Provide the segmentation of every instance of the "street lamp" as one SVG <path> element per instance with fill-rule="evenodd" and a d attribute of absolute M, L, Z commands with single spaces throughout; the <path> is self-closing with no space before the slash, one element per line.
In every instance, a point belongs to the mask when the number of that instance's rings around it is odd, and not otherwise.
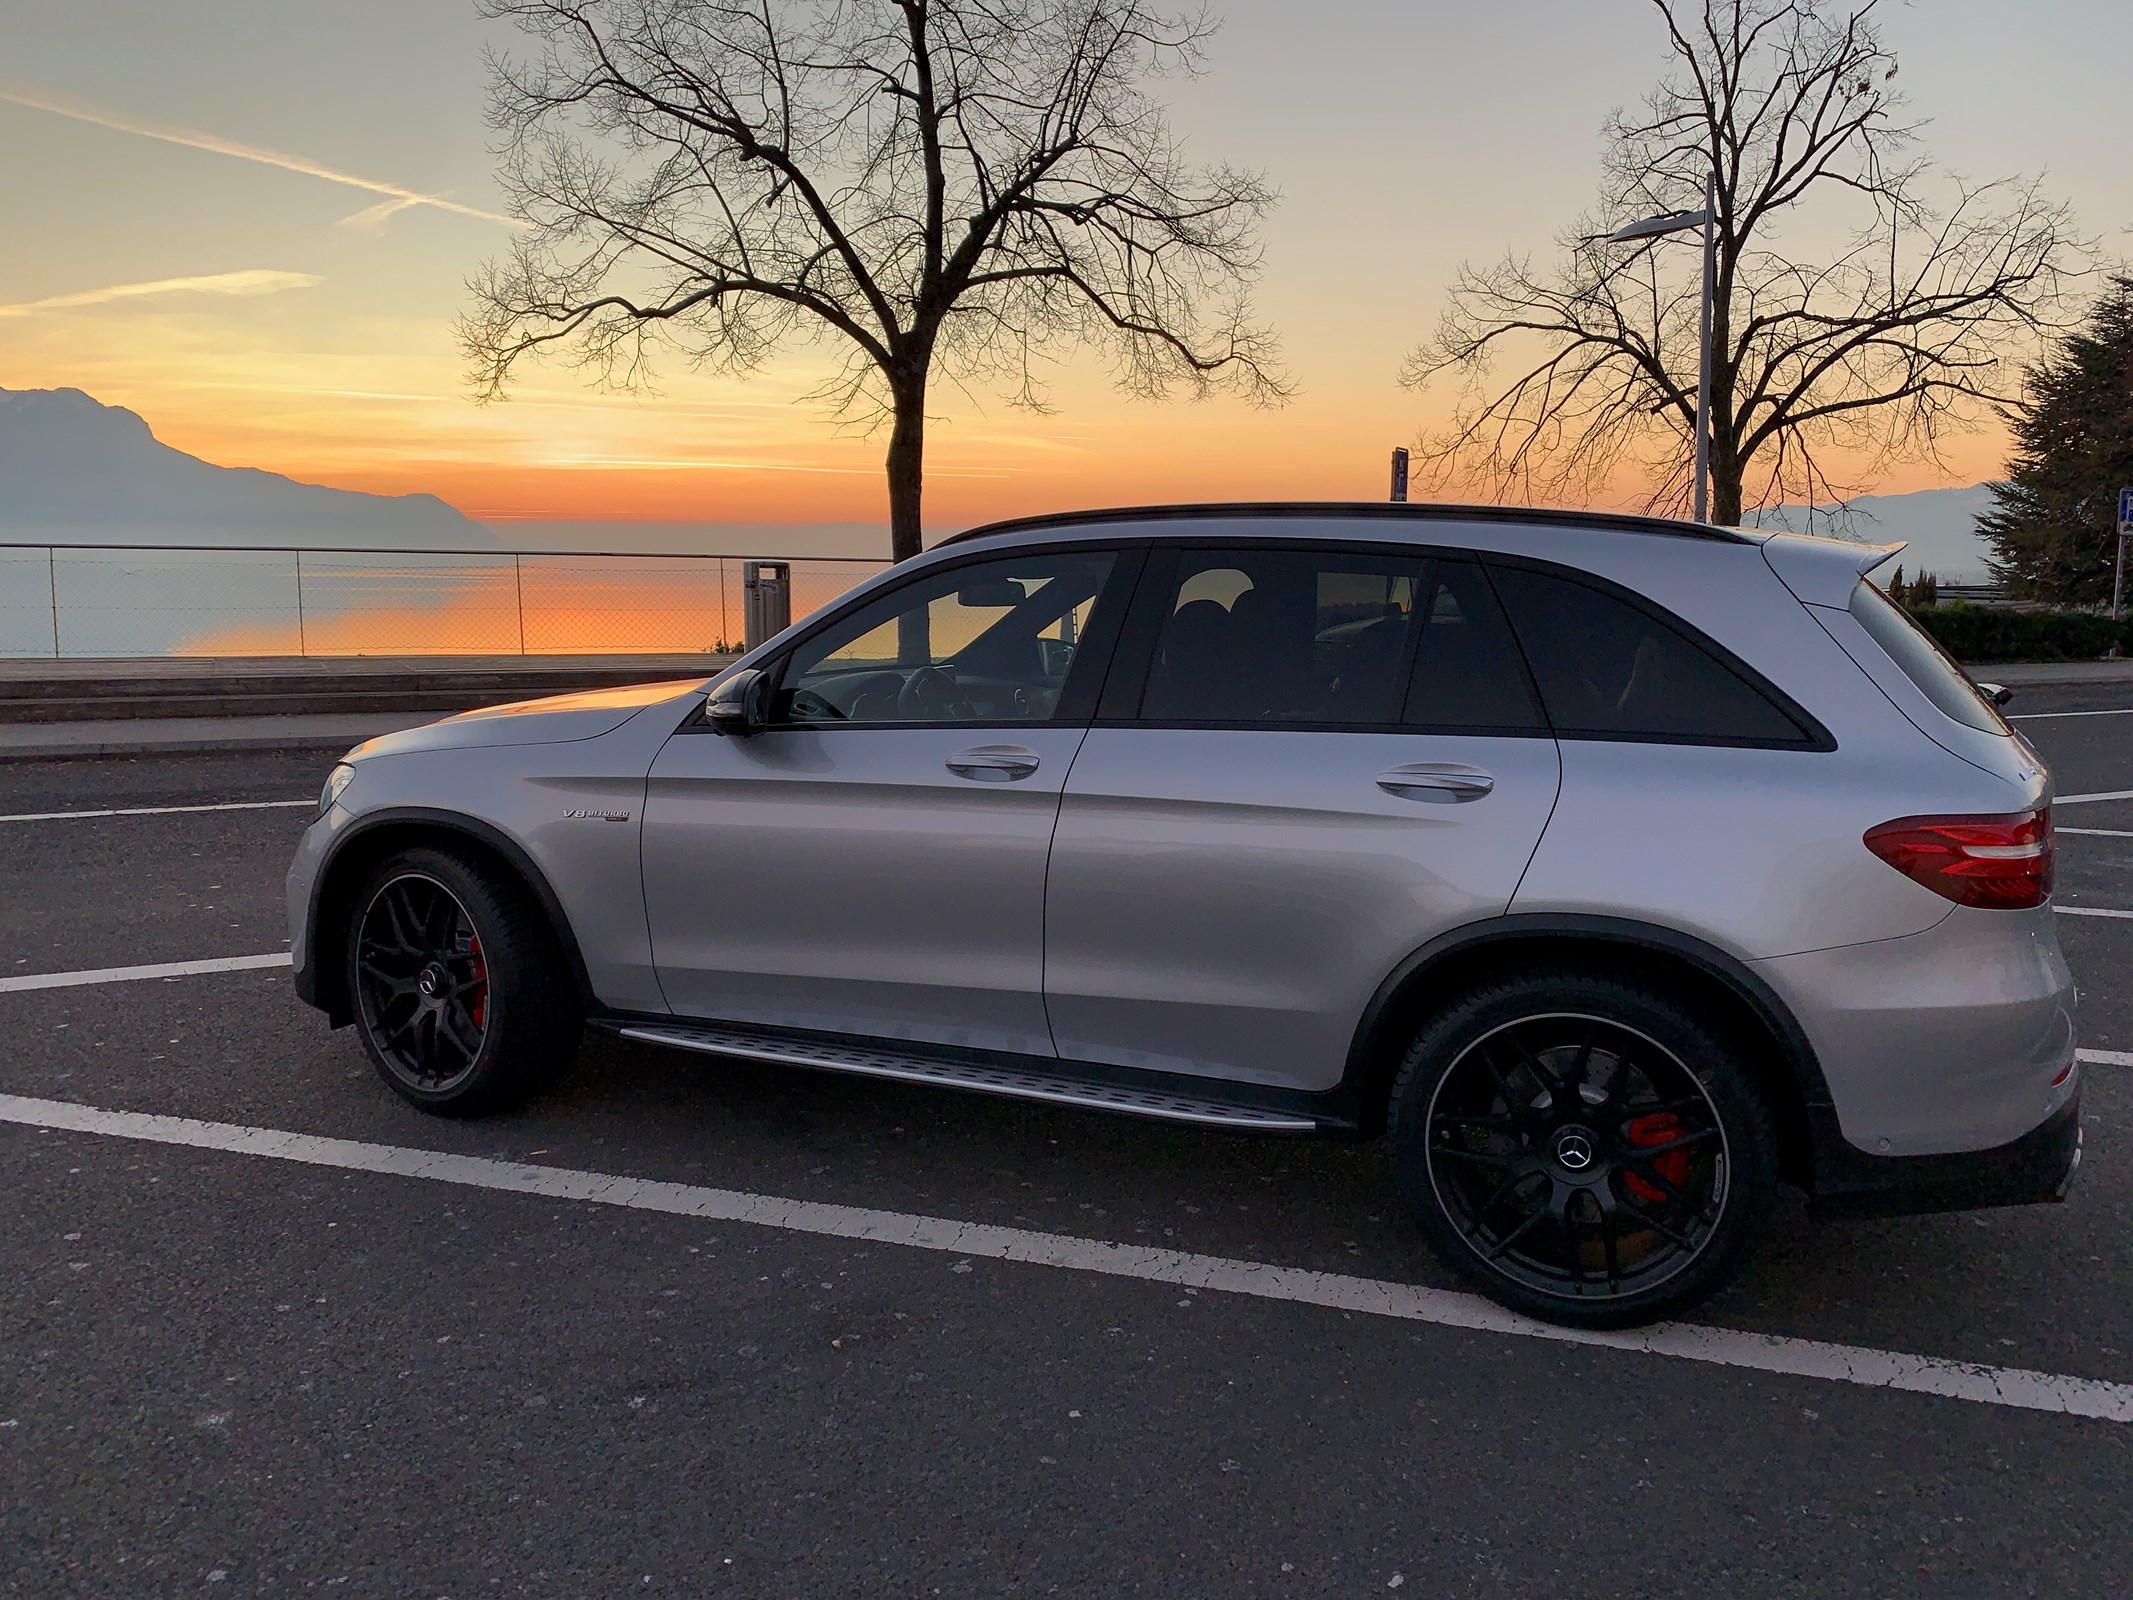
<path fill-rule="evenodd" d="M 1620 244 L 1654 238 L 1700 226 L 1704 233 L 1703 266 L 1699 350 L 1699 367 L 1694 456 L 1694 495 L 1695 521 L 1707 521 L 1709 496 L 1710 398 L 1713 366 L 1712 331 L 1715 273 L 1716 171 L 1707 176 L 1706 203 L 1702 210 L 1673 213 L 1632 222 L 1603 237 L 1605 243 Z"/>

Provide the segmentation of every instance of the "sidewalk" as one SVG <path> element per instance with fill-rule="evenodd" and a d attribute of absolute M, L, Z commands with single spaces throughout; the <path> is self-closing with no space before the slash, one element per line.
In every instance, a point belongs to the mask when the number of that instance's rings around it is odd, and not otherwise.
<path fill-rule="evenodd" d="M 578 690 L 710 676 L 733 658 L 728 656 L 658 654 L 573 656 L 414 656 L 339 658 L 153 658 L 0 660 L 0 762 L 90 756 L 277 749 L 336 753 L 369 737 L 437 720 L 454 712 Z"/>
<path fill-rule="evenodd" d="M 370 737 L 432 722 L 459 709 L 608 684 L 710 675 L 731 658 L 692 656 L 619 657 L 267 659 L 21 662 L 0 660 L 0 704 L 6 704 L 13 684 L 71 679 L 93 690 L 154 680 L 170 688 L 189 684 L 205 705 L 257 697 L 261 678 L 296 678 L 333 686 L 355 673 L 365 681 L 359 697 L 386 708 L 401 697 L 410 703 L 400 709 L 274 714 L 196 716 L 131 714 L 114 698 L 101 716 L 73 720 L 0 720 L 0 762 L 80 757 L 265 750 L 337 753 Z M 1988 664 L 1971 669 L 1973 677 L 2013 688 L 2133 683 L 2133 660 Z M 429 704 L 437 699 L 464 700 L 464 705 Z"/>
<path fill-rule="evenodd" d="M 1997 683 L 2007 687 L 2066 686 L 2124 683 L 2133 683 L 2133 659 L 2095 661 L 1984 664 L 1966 669 L 1973 679 Z"/>
<path fill-rule="evenodd" d="M 578 690 L 612 688 L 671 679 L 708 677 L 733 658 L 727 655 L 540 656 L 43 660 L 0 661 L 0 736 L 32 727 L 69 728 L 82 724 L 109 724 L 93 733 L 51 733 L 45 743 L 108 745 L 131 737 L 163 749 L 190 735 L 154 724 L 233 719 L 359 719 L 367 727 L 380 718 L 425 721 L 460 711 Z"/>
<path fill-rule="evenodd" d="M 340 752 L 368 738 L 438 720 L 437 712 L 415 712 L 400 714 L 111 719 L 74 722 L 0 723 L 0 763 L 95 756 L 150 755 L 240 751 Z"/>

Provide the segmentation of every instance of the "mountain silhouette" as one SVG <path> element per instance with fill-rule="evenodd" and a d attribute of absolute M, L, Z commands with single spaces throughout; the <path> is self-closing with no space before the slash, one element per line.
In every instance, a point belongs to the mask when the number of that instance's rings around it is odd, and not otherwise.
<path fill-rule="evenodd" d="M 1862 495 L 1840 505 L 1779 507 L 1750 514 L 1744 521 L 1759 527 L 1833 533 L 1871 543 L 1905 541 L 1908 547 L 1899 558 L 1907 572 L 1934 571 L 1943 579 L 1961 582 L 1984 582 L 1988 550 L 1976 527 L 1977 517 L 1995 506 L 1989 484 L 1965 487 L 1930 489 L 1895 495 Z"/>
<path fill-rule="evenodd" d="M 159 442 L 140 415 L 70 389 L 0 391 L 0 541 L 65 544 L 114 543 L 480 548 L 501 544 L 488 530 L 431 494 L 384 496 L 305 484 L 269 471 L 215 465 Z"/>

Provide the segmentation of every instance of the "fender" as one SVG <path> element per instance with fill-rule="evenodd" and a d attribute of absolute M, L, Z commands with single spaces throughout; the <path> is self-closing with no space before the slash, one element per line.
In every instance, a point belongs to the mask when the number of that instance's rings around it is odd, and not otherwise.
<path fill-rule="evenodd" d="M 1780 998 L 1745 962 L 1695 937 L 1664 926 L 1598 915 L 1534 913 L 1505 915 L 1462 926 L 1437 937 L 1408 956 L 1378 987 L 1356 1028 L 1339 1093 L 1360 1098 L 1368 1095 L 1372 1074 L 1385 1069 L 1378 1036 L 1405 992 L 1433 969 L 1494 944 L 1552 939 L 1658 952 L 1685 961 L 1718 982 L 1749 1008 L 1778 1043 L 1806 1108 L 1822 1108 L 1834 1104 L 1810 1040 Z"/>
<path fill-rule="evenodd" d="M 337 959 L 331 972 L 319 961 L 322 897 L 350 846 L 385 827 L 414 825 L 462 836 L 500 855 L 516 872 L 531 891 L 565 955 L 582 1001 L 590 1008 L 594 999 L 583 957 L 568 918 L 549 881 L 527 850 L 513 837 L 492 824 L 462 813 L 421 806 L 388 806 L 364 813 L 340 833 L 314 876 L 307 913 L 306 965 L 294 975 L 299 998 L 328 1012 L 337 1027 L 349 1020 L 347 997 L 339 992 L 341 976 Z"/>

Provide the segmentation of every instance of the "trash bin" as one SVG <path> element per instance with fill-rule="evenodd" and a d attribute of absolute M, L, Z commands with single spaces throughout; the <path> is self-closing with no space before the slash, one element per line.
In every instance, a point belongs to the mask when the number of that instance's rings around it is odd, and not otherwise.
<path fill-rule="evenodd" d="M 751 649 L 785 629 L 791 622 L 791 567 L 787 561 L 751 560 L 744 563 L 745 648 Z"/>

